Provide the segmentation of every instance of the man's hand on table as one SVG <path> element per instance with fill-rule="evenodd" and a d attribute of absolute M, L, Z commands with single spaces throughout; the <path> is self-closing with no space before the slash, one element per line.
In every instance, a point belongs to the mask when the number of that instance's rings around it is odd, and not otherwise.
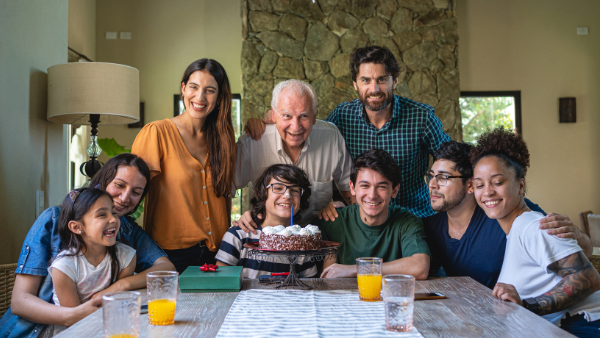
<path fill-rule="evenodd" d="M 339 208 L 344 208 L 345 206 L 346 205 L 342 202 L 338 201 L 331 201 L 323 210 L 319 211 L 318 216 L 319 219 L 324 219 L 327 221 L 333 221 L 339 216 L 336 209 Z"/>
<path fill-rule="evenodd" d="M 504 301 L 509 301 L 519 305 L 523 307 L 523 304 L 518 293 L 513 285 L 501 283 L 497 283 L 493 290 L 493 296 Z"/>
<path fill-rule="evenodd" d="M 101 307 L 102 303 L 102 298 L 100 297 L 98 298 L 94 298 L 76 307 L 69 308 L 70 314 L 67 318 L 65 324 L 68 327 L 78 322 L 96 311 Z"/>
<path fill-rule="evenodd" d="M 336 263 L 331 265 L 323 270 L 322 274 L 321 274 L 320 278 L 340 278 L 357 277 L 357 265 L 345 265 Z"/>
<path fill-rule="evenodd" d="M 244 231 L 247 233 L 251 232 L 256 235 L 256 230 L 255 230 L 258 226 L 253 220 L 250 211 L 245 211 L 242 215 L 238 221 L 233 221 L 232 224 L 234 226 L 238 226 Z M 259 214 L 258 213 L 257 218 L 262 219 L 263 215 Z"/>

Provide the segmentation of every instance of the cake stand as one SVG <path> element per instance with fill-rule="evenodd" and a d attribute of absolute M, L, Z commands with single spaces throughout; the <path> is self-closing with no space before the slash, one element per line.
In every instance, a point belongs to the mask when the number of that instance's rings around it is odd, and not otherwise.
<path fill-rule="evenodd" d="M 275 263 L 285 263 L 290 265 L 290 271 L 288 276 L 281 284 L 276 287 L 277 289 L 289 286 L 293 289 L 296 287 L 303 290 L 310 290 L 312 287 L 301 281 L 295 270 L 295 265 L 299 257 L 306 257 L 310 262 L 323 261 L 327 258 L 337 258 L 337 248 L 341 243 L 329 241 L 322 241 L 322 245 L 320 249 L 316 250 L 311 250 L 281 251 L 264 249 L 260 249 L 257 242 L 253 242 L 244 244 L 245 248 L 249 249 L 248 253 L 249 258 L 264 261 Z"/>

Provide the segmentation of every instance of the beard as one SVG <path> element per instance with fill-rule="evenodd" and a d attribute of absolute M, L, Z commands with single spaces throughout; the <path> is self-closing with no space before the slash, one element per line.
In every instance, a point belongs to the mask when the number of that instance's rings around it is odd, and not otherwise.
<path fill-rule="evenodd" d="M 438 207 L 439 206 L 433 206 L 432 204 L 432 209 L 437 212 L 446 212 L 458 206 L 465 198 L 467 194 L 466 190 L 462 190 L 457 193 L 451 196 L 450 196 L 447 200 L 445 194 L 435 193 L 436 196 L 438 196 L 442 197 L 443 201 L 442 205 Z"/>
<path fill-rule="evenodd" d="M 381 111 L 389 107 L 393 101 L 394 98 L 392 90 L 388 90 L 387 92 L 380 91 L 376 92 L 364 93 L 359 93 L 360 99 L 361 102 L 366 109 L 372 111 Z M 367 98 L 367 97 L 372 95 L 383 95 L 383 100 L 380 104 L 374 103 L 370 103 Z"/>

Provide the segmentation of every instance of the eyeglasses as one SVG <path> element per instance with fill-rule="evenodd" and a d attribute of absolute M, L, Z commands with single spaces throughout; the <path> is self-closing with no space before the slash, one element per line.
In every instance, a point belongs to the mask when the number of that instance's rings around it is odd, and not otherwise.
<path fill-rule="evenodd" d="M 294 196 L 300 196 L 302 195 L 304 190 L 301 188 L 297 186 L 289 186 L 279 183 L 272 183 L 274 184 L 270 184 L 265 188 L 271 188 L 273 192 L 274 193 L 279 194 L 283 194 L 289 189 L 291 195 Z"/>
<path fill-rule="evenodd" d="M 452 176 L 441 174 L 436 175 L 426 174 L 425 179 L 428 185 L 429 185 L 431 180 L 435 178 L 438 185 L 440 186 L 444 186 L 447 184 L 447 180 L 451 178 L 462 178 L 466 176 Z"/>

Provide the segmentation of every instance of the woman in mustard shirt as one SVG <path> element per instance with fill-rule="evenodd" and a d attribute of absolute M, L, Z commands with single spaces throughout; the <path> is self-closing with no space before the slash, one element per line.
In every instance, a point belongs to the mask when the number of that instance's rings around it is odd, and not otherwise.
<path fill-rule="evenodd" d="M 185 71 L 181 83 L 181 95 L 186 111 L 177 117 L 149 123 L 140 132 L 133 143 L 132 152 L 145 160 L 151 171 L 150 187 L 145 207 L 145 229 L 164 250 L 181 274 L 188 266 L 215 262 L 214 258 L 230 222 L 231 196 L 235 165 L 235 139 L 231 116 L 231 94 L 229 81 L 225 70 L 217 61 L 210 59 L 200 59 L 189 65 Z"/>

